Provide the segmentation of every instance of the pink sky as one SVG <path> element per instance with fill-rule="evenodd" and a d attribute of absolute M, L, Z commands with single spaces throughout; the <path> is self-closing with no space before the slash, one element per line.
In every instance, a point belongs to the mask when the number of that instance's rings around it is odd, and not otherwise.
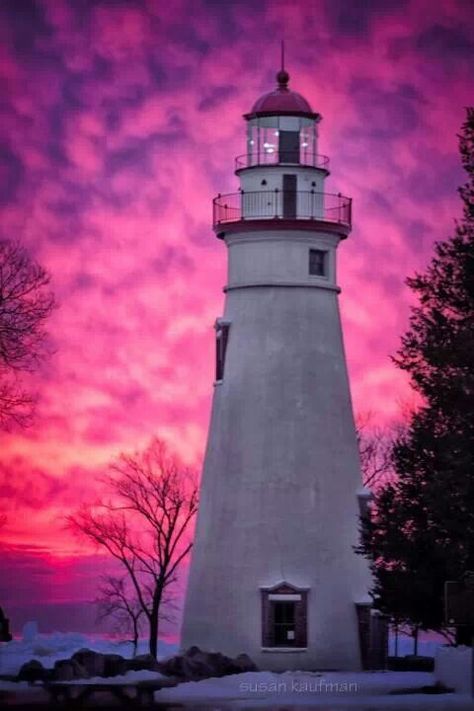
<path fill-rule="evenodd" d="M 285 37 L 291 83 L 322 115 L 320 152 L 330 155 L 332 172 L 327 189 L 354 197 L 354 230 L 338 254 L 342 312 L 355 412 L 372 412 L 377 422 L 395 421 L 412 397 L 405 378 L 390 361 L 406 326 L 411 298 L 403 279 L 427 263 L 434 240 L 448 237 L 461 207 L 455 190 L 462 181 L 456 138 L 467 105 L 473 103 L 474 5 L 462 0 L 281 1 L 245 2 L 58 0 L 5 0 L 0 6 L 0 72 L 2 107 L 0 114 L 0 203 L 2 236 L 19 238 L 50 272 L 59 306 L 49 323 L 55 354 L 30 384 L 41 395 L 36 423 L 29 430 L 1 434 L 0 489 L 9 518 L 2 532 L 3 548 L 0 597 L 17 631 L 25 619 L 38 618 L 43 629 L 94 627 L 88 602 L 95 594 L 97 559 L 63 529 L 63 516 L 96 494 L 95 478 L 119 452 L 144 448 L 154 434 L 164 438 L 188 465 L 200 466 L 205 444 L 214 366 L 213 321 L 222 311 L 226 261 L 225 247 L 211 232 L 211 202 L 216 193 L 236 191 L 233 158 L 245 150 L 245 114 L 259 95 L 273 87 L 281 37 Z"/>

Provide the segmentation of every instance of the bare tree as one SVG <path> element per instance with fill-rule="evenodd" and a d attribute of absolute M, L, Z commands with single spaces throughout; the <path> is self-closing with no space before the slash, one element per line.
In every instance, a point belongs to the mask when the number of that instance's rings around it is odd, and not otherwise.
<path fill-rule="evenodd" d="M 371 426 L 372 416 L 371 413 L 357 416 L 356 429 L 361 465 L 364 486 L 373 488 L 383 481 L 387 481 L 392 475 L 392 451 L 394 442 L 400 431 L 399 427 Z"/>
<path fill-rule="evenodd" d="M 115 623 L 115 628 L 118 632 L 131 633 L 132 637 L 133 651 L 133 655 L 136 655 L 139 638 L 142 626 L 144 612 L 137 597 L 131 594 L 127 586 L 125 577 L 103 576 L 101 584 L 98 591 L 98 596 L 95 602 L 98 608 L 98 621 L 112 618 Z"/>
<path fill-rule="evenodd" d="M 98 609 L 97 621 L 109 619 L 114 620 L 116 632 L 132 634 L 133 655 L 136 655 L 140 635 L 143 629 L 144 611 L 130 584 L 126 576 L 120 577 L 106 575 L 101 577 L 102 582 L 98 590 L 98 596 L 94 602 Z M 175 620 L 173 612 L 176 608 L 173 597 L 165 590 L 162 600 L 159 615 L 159 622 L 165 621 L 170 622 Z"/>
<path fill-rule="evenodd" d="M 165 443 L 155 437 L 144 452 L 131 455 L 123 454 L 111 465 L 111 473 L 103 481 L 109 489 L 111 499 L 105 502 L 84 506 L 74 515 L 68 517 L 69 524 L 74 531 L 87 538 L 105 550 L 123 566 L 148 626 L 150 654 L 157 656 L 158 627 L 160 611 L 166 588 L 176 581 L 178 567 L 193 546 L 187 534 L 198 507 L 198 494 L 195 474 L 180 464 L 177 458 L 168 453 Z"/>
<path fill-rule="evenodd" d="M 24 426 L 28 424 L 31 418 L 35 397 L 24 389 L 18 375 L 23 372 L 31 372 L 39 365 L 46 353 L 45 322 L 54 307 L 54 296 L 49 289 L 50 277 L 43 267 L 36 263 L 21 245 L 0 239 L 0 427 L 5 428 L 13 422 Z"/>

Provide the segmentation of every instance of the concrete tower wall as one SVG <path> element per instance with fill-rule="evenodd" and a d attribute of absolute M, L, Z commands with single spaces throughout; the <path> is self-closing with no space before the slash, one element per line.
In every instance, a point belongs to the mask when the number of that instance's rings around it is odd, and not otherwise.
<path fill-rule="evenodd" d="M 224 318 L 230 325 L 223 380 L 216 385 L 202 487 L 202 499 L 183 632 L 183 646 L 194 644 L 233 655 L 245 651 L 263 668 L 359 668 L 360 662 L 355 602 L 367 593 L 367 573 L 363 561 L 352 553 L 357 540 L 358 512 L 356 492 L 360 484 L 359 463 L 344 354 L 334 273 L 327 279 L 308 275 L 308 249 L 325 245 L 334 251 L 338 238 L 330 233 L 294 231 L 236 233 L 226 238 L 229 249 L 229 280 Z M 308 642 L 306 651 L 263 649 L 260 587 L 271 587 L 282 581 L 308 590 Z"/>
<path fill-rule="evenodd" d="M 235 286 L 285 284 L 337 289 L 336 280 L 336 249 L 341 237 L 333 233 L 321 231 L 317 233 L 294 230 L 270 231 L 259 231 L 255 230 L 246 233 L 229 235 L 225 240 L 229 250 L 227 291 Z M 309 250 L 314 248 L 327 252 L 327 267 L 325 276 L 318 276 L 309 274 Z"/>

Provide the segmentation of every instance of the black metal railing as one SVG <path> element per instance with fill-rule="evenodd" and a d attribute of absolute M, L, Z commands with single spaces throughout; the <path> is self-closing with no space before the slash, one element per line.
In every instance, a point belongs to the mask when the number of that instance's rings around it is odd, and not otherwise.
<path fill-rule="evenodd" d="M 271 152 L 268 151 L 252 152 L 235 157 L 235 170 L 256 166 L 286 164 L 308 166 L 328 170 L 329 157 L 324 155 L 301 150 L 287 151 L 282 152 L 277 149 Z"/>
<path fill-rule="evenodd" d="M 324 193 L 312 191 L 293 191 L 276 189 L 272 191 L 241 192 L 217 196 L 213 202 L 213 221 L 214 227 L 222 224 L 248 220 L 273 219 L 314 220 L 339 224 L 351 227 L 351 212 L 352 202 L 351 198 L 338 194 Z"/>

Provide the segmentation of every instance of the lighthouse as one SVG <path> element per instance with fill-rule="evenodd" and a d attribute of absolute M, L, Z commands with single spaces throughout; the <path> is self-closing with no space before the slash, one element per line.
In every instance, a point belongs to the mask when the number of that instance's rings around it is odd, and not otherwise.
<path fill-rule="evenodd" d="M 239 191 L 214 198 L 213 230 L 229 251 L 224 314 L 215 321 L 216 365 L 212 411 L 201 486 L 201 502 L 189 575 L 182 631 L 182 648 L 194 646 L 231 655 L 247 652 L 260 669 L 359 669 L 367 656 L 371 614 L 367 596 L 369 578 L 365 560 L 353 552 L 358 540 L 360 507 L 367 493 L 361 488 L 359 459 L 338 304 L 337 249 L 351 232 L 351 199 L 338 192 L 326 192 L 325 183 L 329 173 L 329 159 L 318 153 L 318 128 L 321 117 L 303 96 L 289 88 L 289 74 L 283 69 L 277 73 L 277 87 L 257 100 L 246 118 L 247 152 L 234 160 Z"/>

